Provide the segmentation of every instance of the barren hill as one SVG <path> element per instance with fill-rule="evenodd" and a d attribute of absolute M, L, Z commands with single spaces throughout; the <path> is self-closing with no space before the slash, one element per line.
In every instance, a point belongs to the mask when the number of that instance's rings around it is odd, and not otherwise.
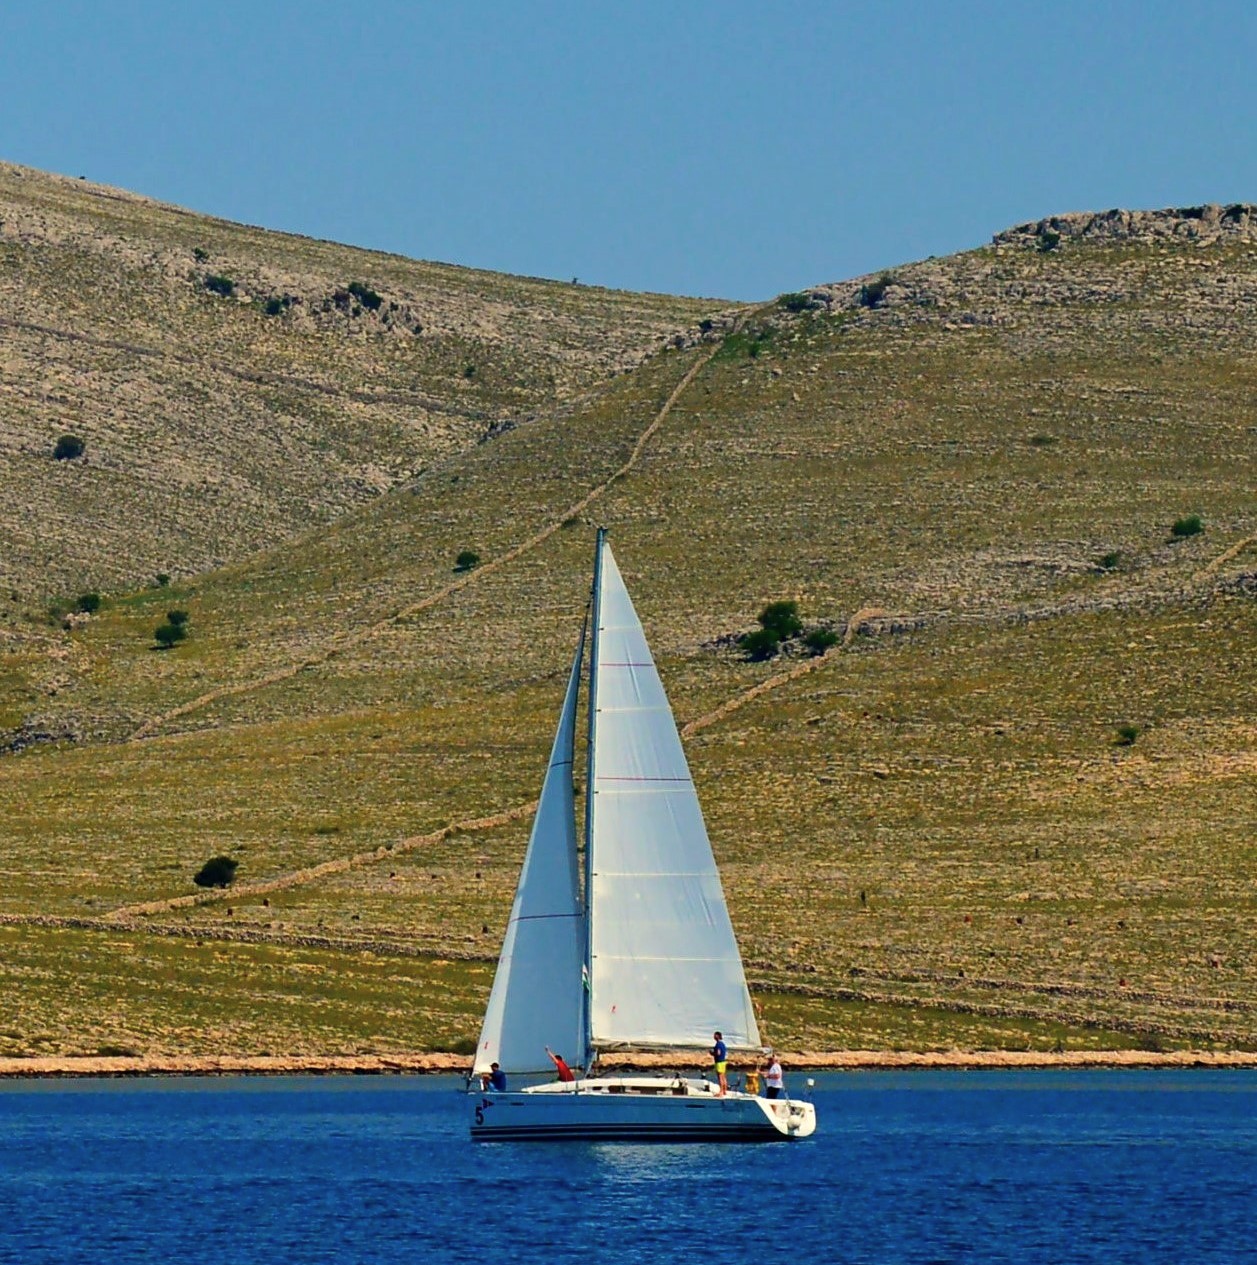
<path fill-rule="evenodd" d="M 142 583 L 157 574 L 188 575 L 245 555 L 341 515 L 502 428 L 565 403 L 634 365 L 676 331 L 721 309 L 720 303 L 621 293 L 430 264 L 225 222 L 106 187 L 0 163 L 0 587 L 39 602 L 70 591 Z M 55 442 L 66 433 L 85 441 L 80 459 L 53 461 Z"/>
<path fill-rule="evenodd" d="M 608 524 L 683 730 L 754 987 L 774 1040 L 817 1048 L 1257 1048 L 1257 977 L 1251 950 L 1257 615 L 1257 259 L 1251 207 L 1057 217 L 999 234 L 988 247 L 813 289 L 692 330 L 612 380 L 576 382 L 565 406 L 456 452 L 330 522 L 162 590 L 120 588 L 70 628 L 18 619 L 0 685 L 0 717 L 13 750 L 0 758 L 0 973 L 24 997 L 0 1053 L 382 1053 L 474 1037 L 587 589 L 593 524 Z M 735 644 L 765 602 L 782 597 L 837 640 L 817 657 L 796 641 L 767 662 L 749 662 Z M 221 851 L 241 862 L 234 888 L 198 894 L 190 875 Z M 173 604 L 190 612 L 188 641 L 156 651 L 151 631 Z M 463 549 L 481 564 L 454 571 Z"/>

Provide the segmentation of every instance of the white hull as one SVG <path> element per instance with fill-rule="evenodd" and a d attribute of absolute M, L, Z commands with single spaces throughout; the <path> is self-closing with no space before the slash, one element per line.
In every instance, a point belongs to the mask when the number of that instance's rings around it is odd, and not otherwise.
<path fill-rule="evenodd" d="M 472 1139 L 482 1141 L 592 1140 L 637 1141 L 768 1141 L 808 1137 L 816 1128 L 815 1112 L 812 1104 L 784 1099 L 770 1100 L 732 1091 L 721 1097 L 710 1082 L 686 1078 L 646 1077 L 591 1078 L 570 1084 L 551 1083 L 509 1092 L 472 1092 Z"/>

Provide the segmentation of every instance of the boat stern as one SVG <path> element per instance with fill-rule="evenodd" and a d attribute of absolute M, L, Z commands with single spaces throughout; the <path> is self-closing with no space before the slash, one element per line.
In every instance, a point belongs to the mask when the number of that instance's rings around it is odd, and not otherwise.
<path fill-rule="evenodd" d="M 791 1139 L 802 1139 L 812 1135 L 816 1128 L 816 1114 L 814 1104 L 800 1100 L 756 1098 L 755 1102 L 775 1129 L 784 1136 Z"/>

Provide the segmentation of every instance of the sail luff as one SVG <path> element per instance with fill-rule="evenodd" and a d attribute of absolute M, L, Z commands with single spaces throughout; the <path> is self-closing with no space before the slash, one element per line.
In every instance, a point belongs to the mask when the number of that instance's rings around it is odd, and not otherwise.
<path fill-rule="evenodd" d="M 486 1072 L 495 1060 L 509 1073 L 543 1072 L 550 1068 L 546 1045 L 563 1052 L 579 1049 L 587 1034 L 586 993 L 581 983 L 586 935 L 576 856 L 573 774 L 577 699 L 586 635 L 582 628 L 547 769 L 478 1044 L 473 1073 Z"/>
<path fill-rule="evenodd" d="M 601 546 L 594 647 L 591 651 L 591 674 L 597 689 L 587 793 L 595 805 L 588 819 L 586 903 L 589 928 L 589 1027 L 595 1048 L 705 1048 L 718 1028 L 731 1048 L 756 1048 L 759 1035 L 735 938 L 696 793 L 668 702 L 641 626 L 609 546 Z"/>
<path fill-rule="evenodd" d="M 605 528 L 598 527 L 596 535 L 594 569 L 591 594 L 590 665 L 587 695 L 587 733 L 584 832 L 584 893 L 590 893 L 592 880 L 592 841 L 596 798 L 595 771 L 598 679 L 597 664 L 600 635 L 602 558 L 606 535 Z M 584 1050 L 583 1065 L 588 1071 L 596 1057 L 590 1018 L 589 997 L 592 991 L 592 928 L 593 908 L 586 896 L 584 908 L 584 963 L 582 971 L 582 985 L 584 1016 Z"/>

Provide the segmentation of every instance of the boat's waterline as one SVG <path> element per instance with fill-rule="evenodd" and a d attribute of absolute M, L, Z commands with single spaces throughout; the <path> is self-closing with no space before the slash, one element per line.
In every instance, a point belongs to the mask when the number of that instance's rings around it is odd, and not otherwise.
<path fill-rule="evenodd" d="M 783 1098 L 772 1100 L 734 1091 L 720 1096 L 710 1082 L 678 1077 L 605 1077 L 542 1085 L 506 1092 L 476 1092 L 470 1095 L 472 1115 L 471 1136 L 476 1141 L 601 1140 L 613 1141 L 768 1141 L 802 1139 L 814 1133 L 817 1119 L 811 1103 Z"/>

